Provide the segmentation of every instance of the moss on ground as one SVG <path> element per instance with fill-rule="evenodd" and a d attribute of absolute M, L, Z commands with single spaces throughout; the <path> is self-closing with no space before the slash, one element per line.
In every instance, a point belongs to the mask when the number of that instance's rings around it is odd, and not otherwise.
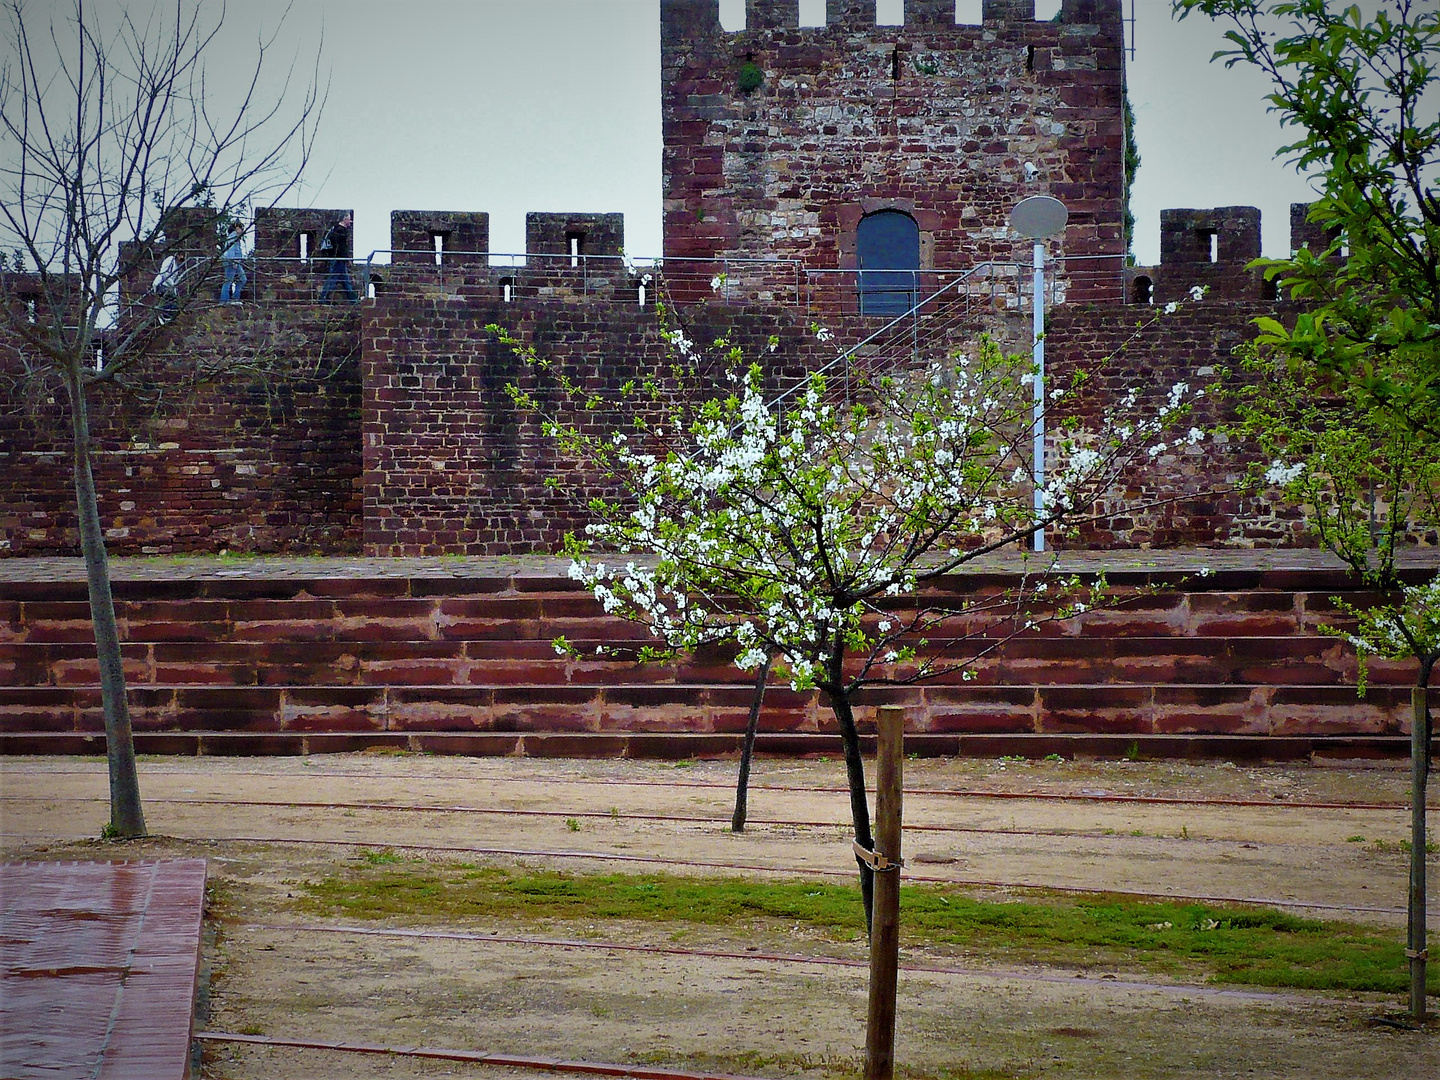
<path fill-rule="evenodd" d="M 910 885 L 902 887 L 902 945 L 935 946 L 978 960 L 1075 968 L 1106 967 L 1237 984 L 1328 990 L 1403 992 L 1409 983 L 1400 934 L 1351 924 L 1299 918 L 1271 908 L 1148 901 L 1109 896 L 1077 897 L 1037 894 L 1010 901 L 978 898 L 957 887 Z M 730 877 L 567 873 L 460 863 L 434 863 L 382 851 L 364 853 L 338 874 L 296 884 L 294 904 L 303 912 L 352 918 L 462 923 L 486 918 L 523 922 L 583 921 L 589 926 L 605 920 L 651 922 L 677 932 L 697 924 L 755 931 L 800 925 L 838 940 L 859 939 L 864 918 L 854 886 L 793 880 L 759 881 Z M 1440 991 L 1440 964 L 1430 970 L 1432 990 Z"/>

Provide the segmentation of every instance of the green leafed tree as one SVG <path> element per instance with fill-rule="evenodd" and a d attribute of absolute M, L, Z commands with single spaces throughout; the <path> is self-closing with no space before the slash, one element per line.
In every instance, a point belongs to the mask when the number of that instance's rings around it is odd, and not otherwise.
<path fill-rule="evenodd" d="M 1350 611 L 1357 626 L 1346 633 L 1360 652 L 1362 689 L 1367 653 L 1418 664 L 1412 704 L 1412 822 L 1408 946 L 1411 968 L 1411 1013 L 1418 1021 L 1425 1018 L 1426 928 L 1425 797 L 1432 731 L 1427 689 L 1436 656 L 1437 588 L 1405 570 L 1401 554 L 1419 539 L 1434 544 L 1440 522 L 1440 102 L 1435 65 L 1440 59 L 1440 11 L 1433 3 L 1393 0 L 1361 7 L 1324 0 L 1172 0 L 1180 18 L 1198 11 L 1224 22 L 1230 47 L 1215 55 L 1230 65 L 1248 62 L 1271 77 L 1270 104 L 1296 139 L 1278 151 L 1314 177 L 1320 192 L 1307 215 L 1325 241 L 1281 259 L 1256 261 L 1300 308 L 1291 319 L 1257 319 L 1259 334 L 1243 360 L 1260 378 L 1242 394 L 1242 427 L 1265 453 L 1260 477 L 1302 506 L 1314 535 L 1387 599 L 1373 607 Z"/>
<path fill-rule="evenodd" d="M 1339 557 L 1384 599 L 1363 608 L 1341 605 L 1356 625 L 1338 632 L 1358 650 L 1360 691 L 1364 693 L 1367 655 L 1417 663 L 1411 710 L 1412 804 L 1420 809 L 1412 817 L 1408 950 L 1411 955 L 1412 1015 L 1425 1017 L 1426 919 L 1426 827 L 1424 811 L 1434 729 L 1427 700 L 1430 677 L 1440 653 L 1440 579 L 1404 558 L 1420 540 L 1434 545 L 1440 525 L 1440 443 L 1421 427 L 1412 426 L 1364 388 L 1315 363 L 1290 363 L 1273 353 L 1273 333 L 1244 352 L 1244 365 L 1259 377 L 1239 395 L 1240 428 L 1269 462 L 1256 469 L 1258 482 L 1277 488 L 1302 509 L 1311 530 L 1321 544 Z"/>
<path fill-rule="evenodd" d="M 234 94 L 221 93 L 227 80 L 206 69 L 222 47 L 223 6 L 193 0 L 92 4 L 77 0 L 54 4 L 14 0 L 4 5 L 7 32 L 0 67 L 0 248 L 11 254 L 0 281 L 0 346 L 13 400 L 67 401 L 81 552 L 85 562 L 99 664 L 111 794 L 108 835 L 131 838 L 145 832 L 110 575 L 93 470 L 90 413 L 97 395 L 135 384 L 148 360 L 173 353 L 174 324 L 198 293 L 186 281 L 200 281 L 220 260 L 222 228 L 293 190 L 309 152 L 321 104 L 315 78 L 297 80 L 293 62 L 277 69 L 273 34 L 250 45 Z M 157 266 L 167 278 L 165 296 L 125 303 L 124 282 L 144 270 L 146 284 Z"/>
<path fill-rule="evenodd" d="M 520 407 L 539 413 L 565 456 L 614 481 L 616 495 L 591 501 L 592 526 L 568 542 L 573 574 L 614 614 L 646 625 L 658 641 L 642 658 L 718 646 L 747 672 L 769 665 L 795 689 L 818 689 L 833 713 L 843 747 L 855 843 L 873 849 L 856 700 L 867 689 L 949 676 L 961 683 L 974 678 L 974 665 L 1014 636 L 1109 601 L 1104 581 L 1054 573 L 1053 556 L 1031 555 L 1015 583 L 966 591 L 945 580 L 985 556 L 1026 543 L 1038 528 L 1060 533 L 1077 527 L 1122 473 L 1182 447 L 1201 452 L 1202 433 L 1193 427 L 1176 441 L 1162 436 L 1190 410 L 1190 387 L 1136 387 L 1108 410 L 1071 408 L 1088 391 L 1083 377 L 1052 393 L 1054 455 L 1036 504 L 1030 454 L 1034 373 L 1027 358 L 1006 357 L 991 341 L 910 372 L 870 378 L 852 371 L 845 395 L 815 374 L 782 401 L 766 400 L 762 371 L 722 340 L 717 363 L 680 331 L 669 331 L 675 371 L 726 370 L 731 392 L 696 405 L 691 394 L 668 395 L 659 377 L 629 387 L 621 400 L 605 401 L 569 381 L 561 370 L 506 334 L 501 337 L 530 361 L 532 373 L 511 389 Z M 588 418 L 596 409 L 637 418 L 632 431 L 598 435 Z M 548 399 L 533 388 L 542 382 L 558 386 L 572 421 L 545 411 Z M 857 854 L 867 918 L 871 910 L 873 872 Z"/>
<path fill-rule="evenodd" d="M 1226 24 L 1230 47 L 1215 54 L 1229 66 L 1247 62 L 1271 78 L 1270 105 L 1295 138 L 1278 153 L 1314 178 L 1320 193 L 1307 214 L 1328 241 L 1280 260 L 1260 260 L 1268 276 L 1308 309 L 1292 326 L 1267 328 L 1267 345 L 1278 355 L 1332 372 L 1407 423 L 1440 439 L 1440 102 L 1436 65 L 1440 60 L 1440 9 L 1430 0 L 1394 0 L 1362 6 L 1326 0 L 1172 0 L 1180 18 L 1199 11 Z"/>

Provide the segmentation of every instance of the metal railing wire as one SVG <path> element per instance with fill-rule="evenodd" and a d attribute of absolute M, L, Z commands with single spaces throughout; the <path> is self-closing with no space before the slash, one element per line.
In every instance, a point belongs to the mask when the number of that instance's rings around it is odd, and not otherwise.
<path fill-rule="evenodd" d="M 769 408 L 779 411 L 817 375 L 824 376 L 833 388 L 828 395 L 838 400 L 849 400 L 857 370 L 862 370 L 868 379 L 880 378 L 919 361 L 925 344 L 944 340 L 955 330 L 974 331 L 981 295 L 987 309 L 995 312 L 998 298 L 1005 313 L 1019 314 L 1029 309 L 1018 263 L 984 262 L 955 277 L 854 344 L 843 349 L 835 358 L 769 400 Z M 997 292 L 994 282 L 1009 282 L 1011 286 Z M 987 282 L 989 287 L 981 294 L 978 285 Z M 856 271 L 840 271 L 853 276 Z"/>

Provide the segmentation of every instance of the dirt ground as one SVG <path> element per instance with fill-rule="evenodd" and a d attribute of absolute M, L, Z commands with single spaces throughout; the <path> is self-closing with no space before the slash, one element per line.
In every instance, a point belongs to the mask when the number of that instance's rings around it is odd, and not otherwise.
<path fill-rule="evenodd" d="M 145 759 L 140 768 L 151 839 L 116 847 L 94 841 L 106 816 L 105 763 L 92 759 L 0 759 L 0 810 L 5 858 L 208 857 L 212 898 L 205 951 L 210 977 L 202 1027 L 211 1032 L 457 1049 L 768 1076 L 836 1076 L 854 1072 L 863 1044 L 866 968 L 819 961 L 864 959 L 864 942 L 834 942 L 796 926 L 762 930 L 575 921 L 355 925 L 298 911 L 294 883 L 330 875 L 365 849 L 410 850 L 428 858 L 581 870 L 854 876 L 839 762 L 758 762 L 746 834 L 729 833 L 734 763 L 582 762 L 361 755 L 286 759 Z M 1396 767 L 1244 767 L 1188 764 L 921 760 L 906 762 L 906 877 L 981 885 L 992 896 L 1030 885 L 1277 903 L 1308 915 L 1404 929 L 1408 772 Z M 1014 968 L 929 949 L 903 952 L 897 1045 L 902 1074 L 925 1078 L 1246 1077 L 1366 1078 L 1440 1076 L 1440 1029 L 1408 1032 L 1375 1021 L 1404 1007 L 1390 995 L 1262 991 L 1180 983 L 1122 967 Z M 498 1077 L 508 1069 L 406 1057 L 206 1041 L 205 1077 Z M 1182 800 L 1158 803 L 1106 800 L 1106 795 Z"/>

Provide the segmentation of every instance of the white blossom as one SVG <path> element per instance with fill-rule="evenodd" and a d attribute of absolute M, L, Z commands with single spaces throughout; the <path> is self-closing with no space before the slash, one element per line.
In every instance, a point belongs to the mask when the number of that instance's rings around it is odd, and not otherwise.
<path fill-rule="evenodd" d="M 1280 486 L 1287 485 L 1300 477 L 1305 470 L 1305 462 L 1297 462 L 1292 465 L 1287 465 L 1278 459 L 1273 459 L 1265 474 L 1265 478 L 1268 483 Z"/>

